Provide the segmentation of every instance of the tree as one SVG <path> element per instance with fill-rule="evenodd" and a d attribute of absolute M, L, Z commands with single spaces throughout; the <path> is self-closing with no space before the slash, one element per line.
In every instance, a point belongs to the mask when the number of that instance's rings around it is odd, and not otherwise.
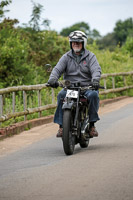
<path fill-rule="evenodd" d="M 10 28 L 10 29 L 14 28 L 15 23 L 16 24 L 20 22 L 16 19 L 8 19 L 10 18 L 6 19 L 6 17 L 0 24 L 0 30 Z"/>
<path fill-rule="evenodd" d="M 100 33 L 98 33 L 100 32 L 95 29 L 94 28 L 91 32 L 91 38 L 95 40 L 98 39 L 102 38 L 101 37 Z"/>
<path fill-rule="evenodd" d="M 7 12 L 9 12 L 9 10 L 4 10 L 4 7 L 8 5 L 13 1 L 11 0 L 7 0 L 5 1 L 1 1 L 0 6 L 0 22 L 1 20 L 0 25 L 0 30 L 8 28 L 12 28 L 11 29 L 13 28 L 15 24 L 19 23 L 20 22 L 16 19 L 4 18 L 6 16 L 4 14 Z"/>
<path fill-rule="evenodd" d="M 133 18 L 130 18 L 124 21 L 122 21 L 120 20 L 116 22 L 116 25 L 114 29 L 114 32 L 117 43 L 118 44 L 121 46 L 123 45 L 126 40 L 128 36 L 133 35 Z"/>
<path fill-rule="evenodd" d="M 6 1 L 1 1 L 0 6 L 0 22 L 1 20 L 4 16 L 5 12 L 8 12 L 10 10 L 4 10 L 4 7 L 8 5 L 13 1 L 11 0 L 4 0 Z"/>
<path fill-rule="evenodd" d="M 44 10 L 42 5 L 41 4 L 37 4 L 32 1 L 33 7 L 31 18 L 29 22 L 29 23 L 33 30 L 39 31 L 40 29 L 40 21 L 43 20 L 41 25 L 44 25 L 45 27 L 49 27 L 50 23 L 50 20 L 46 19 L 41 19 L 41 14 L 43 10 Z"/>
<path fill-rule="evenodd" d="M 83 31 L 84 32 L 88 35 L 90 35 L 91 31 L 90 33 L 90 28 L 88 24 L 84 22 L 80 22 L 78 23 L 77 23 L 69 27 L 62 29 L 63 30 L 59 33 L 63 36 L 67 36 L 66 37 L 70 34 L 70 32 L 77 30 Z"/>
<path fill-rule="evenodd" d="M 99 40 L 98 39 L 97 43 L 100 49 L 103 49 L 108 48 L 110 50 L 114 50 L 117 44 L 117 41 L 116 41 L 114 33 L 109 33 L 103 37 Z"/>

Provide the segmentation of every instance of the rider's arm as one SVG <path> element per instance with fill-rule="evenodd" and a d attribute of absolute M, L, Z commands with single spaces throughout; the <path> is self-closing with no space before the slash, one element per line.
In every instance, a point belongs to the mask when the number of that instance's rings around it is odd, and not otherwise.
<path fill-rule="evenodd" d="M 66 55 L 63 55 L 60 59 L 57 64 L 53 69 L 52 71 L 49 79 L 55 79 L 57 81 L 61 76 L 64 72 L 67 64 L 67 60 Z"/>
<path fill-rule="evenodd" d="M 90 57 L 89 64 L 91 74 L 92 78 L 92 83 L 93 81 L 94 80 L 100 81 L 101 75 L 101 68 L 97 60 L 96 56 L 92 53 Z"/>

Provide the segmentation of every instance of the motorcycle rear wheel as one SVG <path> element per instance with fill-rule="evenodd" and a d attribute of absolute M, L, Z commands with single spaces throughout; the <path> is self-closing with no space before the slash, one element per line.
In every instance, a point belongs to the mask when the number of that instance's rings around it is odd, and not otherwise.
<path fill-rule="evenodd" d="M 63 137 L 62 135 L 63 145 L 64 151 L 66 155 L 72 155 L 74 151 L 75 145 L 75 137 L 72 133 L 72 115 L 71 110 L 64 110 L 63 117 Z"/>

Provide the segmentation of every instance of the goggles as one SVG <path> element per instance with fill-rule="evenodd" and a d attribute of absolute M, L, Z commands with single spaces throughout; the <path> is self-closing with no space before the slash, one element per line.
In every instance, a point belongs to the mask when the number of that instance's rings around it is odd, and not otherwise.
<path fill-rule="evenodd" d="M 72 32 L 69 34 L 69 38 L 73 38 L 71 37 L 77 36 L 77 37 L 82 39 L 82 37 L 88 38 L 83 34 L 78 32 Z"/>

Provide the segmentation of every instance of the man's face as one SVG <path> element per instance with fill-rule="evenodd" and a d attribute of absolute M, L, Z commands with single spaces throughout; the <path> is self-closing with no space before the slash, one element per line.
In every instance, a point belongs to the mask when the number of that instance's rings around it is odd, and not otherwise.
<path fill-rule="evenodd" d="M 72 49 L 73 49 L 75 53 L 79 53 L 82 49 L 82 42 L 72 42 Z"/>

